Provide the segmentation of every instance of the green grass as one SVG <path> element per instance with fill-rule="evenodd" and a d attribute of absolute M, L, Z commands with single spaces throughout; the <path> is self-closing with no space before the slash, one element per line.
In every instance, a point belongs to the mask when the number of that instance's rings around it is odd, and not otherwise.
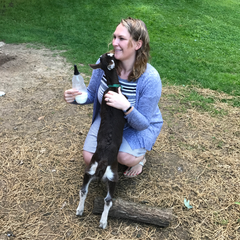
<path fill-rule="evenodd" d="M 183 97 L 180 101 L 181 104 L 184 104 L 188 106 L 189 109 L 189 107 L 193 108 L 197 108 L 200 111 L 206 111 L 210 113 L 212 114 L 210 115 L 223 115 L 227 114 L 227 112 L 221 109 L 220 110 L 215 108 L 214 105 L 215 101 L 214 97 L 206 97 L 201 95 L 195 91 L 190 89 L 191 90 L 185 91 L 185 97 Z"/>
<path fill-rule="evenodd" d="M 186 90 L 188 91 L 183 91 L 181 92 L 181 96 L 171 95 L 166 96 L 170 99 L 174 101 L 174 102 L 173 106 L 168 106 L 168 110 L 173 113 L 184 113 L 189 109 L 196 109 L 201 112 L 208 112 L 213 116 L 221 116 L 226 115 L 229 113 L 228 112 L 222 109 L 216 109 L 213 104 L 217 102 L 213 98 L 209 97 L 205 97 L 201 95 L 193 90 Z M 159 104 L 159 105 L 161 109 L 161 104 Z"/>
<path fill-rule="evenodd" d="M 95 62 L 100 55 L 108 50 L 108 44 L 115 29 L 121 18 L 130 16 L 142 19 L 148 27 L 151 41 L 151 63 L 160 73 L 163 83 L 167 83 L 179 85 L 187 85 L 196 84 L 202 87 L 224 92 L 236 96 L 240 95 L 240 9 L 240 0 L 160 0 L 156 1 L 144 0 L 137 0 L 130 2 L 126 0 L 113 1 L 81 0 L 27 0 L 0 0 L 0 40 L 9 43 L 39 43 L 51 49 L 68 50 L 64 54 L 71 63 L 82 63 L 87 66 L 80 70 L 86 73 L 90 73 L 87 64 Z M 240 106 L 236 99 L 234 105 Z"/>

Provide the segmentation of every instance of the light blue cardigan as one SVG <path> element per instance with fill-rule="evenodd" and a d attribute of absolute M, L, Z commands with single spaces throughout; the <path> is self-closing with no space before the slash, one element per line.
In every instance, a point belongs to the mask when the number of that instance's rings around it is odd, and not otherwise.
<path fill-rule="evenodd" d="M 125 117 L 127 121 L 124 131 L 123 135 L 131 147 L 133 149 L 144 148 L 149 151 L 151 150 L 159 134 L 163 124 L 162 116 L 160 111 L 158 105 L 161 95 L 162 86 L 160 77 L 157 71 L 154 67 L 147 63 L 146 71 L 142 74 L 138 80 L 137 84 L 136 95 L 136 102 L 132 111 L 127 115 Z M 102 69 L 93 70 L 92 76 L 88 88 L 88 98 L 85 104 L 94 103 L 93 110 L 93 116 L 92 121 L 93 123 L 100 109 L 100 104 L 97 96 L 98 90 L 102 77 L 104 73 Z"/>

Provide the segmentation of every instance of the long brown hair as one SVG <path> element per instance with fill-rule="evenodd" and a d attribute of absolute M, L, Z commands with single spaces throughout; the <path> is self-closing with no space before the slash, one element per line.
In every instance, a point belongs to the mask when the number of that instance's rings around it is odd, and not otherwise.
<path fill-rule="evenodd" d="M 136 57 L 132 72 L 130 73 L 128 77 L 128 81 L 135 81 L 145 72 L 150 55 L 149 52 L 150 52 L 150 48 L 149 44 L 150 40 L 146 25 L 145 24 L 142 20 L 130 18 L 122 19 L 120 23 L 121 24 L 126 27 L 128 31 L 130 34 L 132 40 L 137 41 L 142 40 L 142 44 L 141 48 L 136 51 Z M 121 69 L 121 64 L 118 63 L 121 62 L 117 60 L 116 63 L 118 75 L 120 75 Z"/>

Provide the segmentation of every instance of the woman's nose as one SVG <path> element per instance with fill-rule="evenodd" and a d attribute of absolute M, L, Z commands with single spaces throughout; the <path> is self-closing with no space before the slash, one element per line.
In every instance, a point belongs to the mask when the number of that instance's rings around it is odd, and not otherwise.
<path fill-rule="evenodd" d="M 116 38 L 112 40 L 112 44 L 113 46 L 117 46 L 118 44 L 118 42 Z"/>

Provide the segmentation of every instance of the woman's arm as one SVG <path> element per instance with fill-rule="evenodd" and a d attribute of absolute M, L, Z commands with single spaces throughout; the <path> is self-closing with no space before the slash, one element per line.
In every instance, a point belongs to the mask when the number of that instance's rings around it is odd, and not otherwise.
<path fill-rule="evenodd" d="M 151 120 L 152 117 L 158 107 L 158 103 L 160 99 L 161 95 L 162 86 L 160 77 L 158 73 L 154 73 L 156 74 L 150 74 L 145 78 L 144 78 L 139 86 L 139 93 L 136 105 L 136 108 L 133 108 L 131 112 L 125 116 L 129 125 L 133 128 L 139 131 L 143 130 L 149 127 Z"/>

